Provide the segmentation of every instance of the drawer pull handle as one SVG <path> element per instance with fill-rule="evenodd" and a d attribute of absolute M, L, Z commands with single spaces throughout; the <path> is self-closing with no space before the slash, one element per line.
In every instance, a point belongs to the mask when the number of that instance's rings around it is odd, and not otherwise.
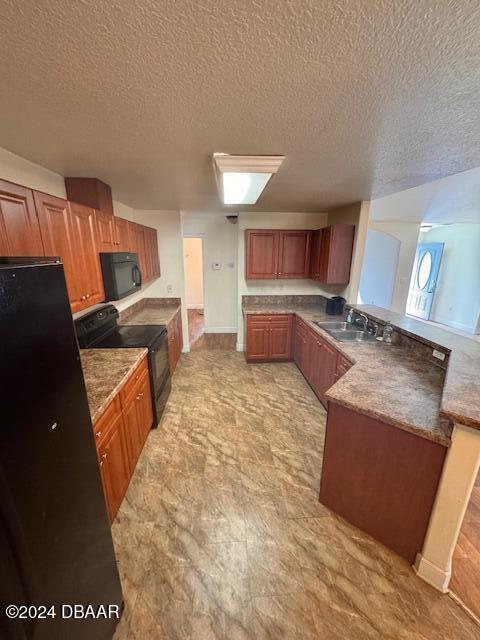
<path fill-rule="evenodd" d="M 136 400 L 140 400 L 143 396 L 144 394 L 143 392 L 141 393 L 140 394 L 136 396 Z"/>

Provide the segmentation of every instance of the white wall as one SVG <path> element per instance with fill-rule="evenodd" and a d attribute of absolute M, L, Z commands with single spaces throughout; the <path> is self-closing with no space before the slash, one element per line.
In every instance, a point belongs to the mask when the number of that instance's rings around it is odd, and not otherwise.
<path fill-rule="evenodd" d="M 185 237 L 183 241 L 184 251 L 184 266 L 187 309 L 203 309 L 204 304 L 203 279 L 203 252 L 202 250 L 203 238 Z"/>
<path fill-rule="evenodd" d="M 389 308 L 394 311 L 401 314 L 405 314 L 411 275 L 413 267 L 420 228 L 420 223 L 382 222 L 374 222 L 370 221 L 368 225 L 368 229 L 382 232 L 399 240 L 400 244 L 396 274 L 391 303 Z"/>
<path fill-rule="evenodd" d="M 391 305 L 397 269 L 401 241 L 388 234 L 374 229 L 368 229 L 358 298 L 358 302 L 362 304 L 370 304 L 389 309 Z"/>
<path fill-rule="evenodd" d="M 144 287 L 142 291 L 127 298 L 115 304 L 119 310 L 123 310 L 136 301 L 144 297 L 181 298 L 184 350 L 188 351 L 188 322 L 186 310 L 186 301 L 184 279 L 183 246 L 181 215 L 179 211 L 139 210 L 134 210 L 133 215 L 133 220 L 140 223 L 158 230 L 158 241 L 161 275 L 158 279 Z"/>
<path fill-rule="evenodd" d="M 454 224 L 449 226 L 435 227 L 420 234 L 420 243 L 441 242 L 445 243 L 443 255 L 431 312 L 430 320 L 449 325 L 455 328 L 472 333 L 475 333 L 480 307 L 480 224 Z"/>
<path fill-rule="evenodd" d="M 224 333 L 237 332 L 237 240 L 238 226 L 226 221 L 224 213 L 208 212 L 182 212 L 183 236 L 194 235 L 203 236 L 204 295 L 205 333 Z M 220 263 L 220 269 L 213 269 L 212 265 L 216 262 Z"/>
<path fill-rule="evenodd" d="M 4 179 L 12 182 L 62 198 L 66 197 L 64 177 L 41 166 L 31 162 L 0 147 L 0 179 Z"/>

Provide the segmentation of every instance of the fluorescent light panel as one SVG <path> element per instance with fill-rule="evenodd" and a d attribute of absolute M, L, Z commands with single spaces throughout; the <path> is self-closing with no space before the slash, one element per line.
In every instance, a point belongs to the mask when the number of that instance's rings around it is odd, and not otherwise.
<path fill-rule="evenodd" d="M 218 186 L 221 198 L 224 204 L 228 205 L 249 204 L 255 204 L 272 176 L 276 172 L 283 161 L 284 156 L 232 156 L 225 154 L 214 154 L 213 161 Z"/>

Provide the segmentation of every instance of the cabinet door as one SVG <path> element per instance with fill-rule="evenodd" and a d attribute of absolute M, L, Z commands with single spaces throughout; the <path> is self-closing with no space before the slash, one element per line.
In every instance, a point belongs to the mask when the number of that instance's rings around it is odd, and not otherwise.
<path fill-rule="evenodd" d="M 337 380 L 343 376 L 351 367 L 353 365 L 348 360 L 339 354 L 338 353 L 337 366 L 336 377 L 335 379 Z"/>
<path fill-rule="evenodd" d="M 246 250 L 245 259 L 245 275 L 246 279 L 276 279 L 278 276 L 278 261 L 279 231 L 257 230 L 246 230 L 245 235 Z"/>
<path fill-rule="evenodd" d="M 312 330 L 309 335 L 308 342 L 309 357 L 308 364 L 306 371 L 306 377 L 312 388 L 319 399 L 322 399 L 322 384 L 324 360 L 324 355 L 321 341 L 317 334 Z"/>
<path fill-rule="evenodd" d="M 97 237 L 97 248 L 98 252 L 115 252 L 118 248 L 115 232 L 115 223 L 114 216 L 108 212 L 99 210 L 95 210 Z"/>
<path fill-rule="evenodd" d="M 79 310 L 100 302 L 104 300 L 104 293 L 98 253 L 96 249 L 96 229 L 95 210 L 80 204 L 69 202 L 69 208 L 72 225 L 73 252 L 76 266 L 78 298 L 71 304 Z"/>
<path fill-rule="evenodd" d="M 129 221 L 123 218 L 115 217 L 114 219 L 116 251 L 122 252 L 123 253 L 134 252 L 135 243 L 130 234 Z"/>
<path fill-rule="evenodd" d="M 45 256 L 35 207 L 33 193 L 30 189 L 4 181 L 0 180 L 0 255 L 9 256 Z"/>
<path fill-rule="evenodd" d="M 269 343 L 268 358 L 271 360 L 289 360 L 291 357 L 291 323 L 285 324 L 272 322 L 272 323 L 269 329 Z"/>
<path fill-rule="evenodd" d="M 334 383 L 336 379 L 337 369 L 337 360 L 338 354 L 334 347 L 321 340 L 322 352 L 323 350 L 322 365 L 319 384 L 319 397 L 326 408 L 327 406 L 327 401 L 325 397 L 325 393 Z"/>
<path fill-rule="evenodd" d="M 247 334 L 246 357 L 247 361 L 263 361 L 268 359 L 269 355 L 269 331 L 270 327 L 268 323 L 261 323 L 257 322 L 253 323 L 247 321 Z"/>
<path fill-rule="evenodd" d="M 145 233 L 144 226 L 133 222 L 134 226 L 136 250 L 137 255 L 138 253 L 140 269 L 142 274 L 142 282 L 146 282 L 149 281 L 149 271 L 146 256 Z"/>
<path fill-rule="evenodd" d="M 123 406 L 124 429 L 127 452 L 127 456 L 129 475 L 133 474 L 138 459 L 143 447 L 142 431 L 138 416 L 136 396 L 134 394 Z"/>
<path fill-rule="evenodd" d="M 278 264 L 278 277 L 282 279 L 295 278 L 308 278 L 309 274 L 311 232 L 298 230 L 280 231 L 279 259 Z"/>
<path fill-rule="evenodd" d="M 311 249 L 310 270 L 310 278 L 317 280 L 320 278 L 320 252 L 321 244 L 322 228 L 313 232 L 312 237 Z"/>
<path fill-rule="evenodd" d="M 137 391 L 135 395 L 138 429 L 141 436 L 141 447 L 142 449 L 151 429 L 153 421 L 153 413 L 149 379 L 147 374 L 145 374 L 138 383 Z"/>
<path fill-rule="evenodd" d="M 348 284 L 349 280 L 353 249 L 355 226 L 353 225 L 338 224 L 326 228 L 322 230 L 320 249 L 319 278 L 321 282 L 329 284 Z"/>
<path fill-rule="evenodd" d="M 121 413 L 110 428 L 108 433 L 100 445 L 98 450 L 101 473 L 110 521 L 113 521 L 123 499 L 129 483 L 129 476 L 125 464 L 126 459 L 122 435 L 123 425 L 121 424 L 123 419 Z"/>
<path fill-rule="evenodd" d="M 149 227 L 145 227 L 145 237 L 146 259 L 149 279 L 153 279 L 160 276 L 160 269 L 158 249 L 158 243 L 157 230 Z"/>
<path fill-rule="evenodd" d="M 59 256 L 63 261 L 68 293 L 71 304 L 72 312 L 79 311 L 78 303 L 79 297 L 77 282 L 78 274 L 74 256 L 72 232 L 72 227 L 67 200 L 35 191 L 34 196 L 35 203 L 45 255 L 50 256 Z"/>
<path fill-rule="evenodd" d="M 176 315 L 176 334 L 177 356 L 177 362 L 179 358 L 180 358 L 183 346 L 183 340 L 182 325 L 181 312 L 179 311 Z"/>

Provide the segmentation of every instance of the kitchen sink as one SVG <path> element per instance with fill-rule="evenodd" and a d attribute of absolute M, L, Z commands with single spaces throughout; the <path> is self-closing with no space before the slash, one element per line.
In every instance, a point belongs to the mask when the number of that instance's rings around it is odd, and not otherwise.
<path fill-rule="evenodd" d="M 314 323 L 333 337 L 342 342 L 369 342 L 377 344 L 380 344 L 376 337 L 366 331 L 360 330 L 350 323 L 338 321 L 315 321 Z"/>
<path fill-rule="evenodd" d="M 361 330 L 354 330 L 340 330 L 328 331 L 333 337 L 342 342 L 348 341 L 349 342 L 370 342 L 378 344 L 380 343 L 376 338 L 376 337 L 369 333 Z"/>
<path fill-rule="evenodd" d="M 348 323 L 344 321 L 316 321 L 315 323 L 321 328 L 329 332 L 332 331 L 343 331 L 355 329 L 354 328 L 351 323 Z"/>

